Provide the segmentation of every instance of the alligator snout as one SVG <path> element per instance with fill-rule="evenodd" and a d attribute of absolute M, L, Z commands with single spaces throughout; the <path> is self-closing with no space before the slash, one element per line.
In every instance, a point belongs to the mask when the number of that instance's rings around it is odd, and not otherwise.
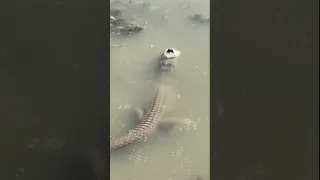
<path fill-rule="evenodd" d="M 169 59 L 177 58 L 177 57 L 181 55 L 181 52 L 178 50 L 174 48 L 168 48 L 162 53 L 161 58 L 162 60 Z"/>
<path fill-rule="evenodd" d="M 174 53 L 173 49 L 169 49 L 168 48 L 167 53 Z"/>
<path fill-rule="evenodd" d="M 160 61 L 160 69 L 163 71 L 173 71 L 176 65 L 177 61 L 177 57 L 180 56 L 181 52 L 174 48 L 168 48 L 162 53 Z"/>

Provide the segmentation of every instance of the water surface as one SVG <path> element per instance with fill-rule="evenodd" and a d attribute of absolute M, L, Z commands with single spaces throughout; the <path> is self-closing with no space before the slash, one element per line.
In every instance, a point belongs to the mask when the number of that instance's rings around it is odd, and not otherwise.
<path fill-rule="evenodd" d="M 110 44 L 123 45 L 123 48 L 111 48 L 110 52 L 111 82 L 110 86 L 111 134 L 113 136 L 124 133 L 135 125 L 136 119 L 132 111 L 126 110 L 126 107 L 143 107 L 150 101 L 154 91 L 154 66 L 158 57 L 163 50 L 170 47 L 179 49 L 182 53 L 173 79 L 173 91 L 172 96 L 176 101 L 171 105 L 175 112 L 171 115 L 188 120 L 185 123 L 174 128 L 170 135 L 159 131 L 145 141 L 134 145 L 115 153 L 111 153 L 111 180 L 122 179 L 138 180 L 145 179 L 161 180 L 172 179 L 194 179 L 198 175 L 205 179 L 209 179 L 209 109 L 209 52 L 209 25 L 196 25 L 188 20 L 188 16 L 197 13 L 209 14 L 209 1 L 167 1 L 150 1 L 150 9 L 135 7 L 123 15 L 141 24 L 145 23 L 146 29 L 137 35 L 124 38 L 111 37 Z"/>

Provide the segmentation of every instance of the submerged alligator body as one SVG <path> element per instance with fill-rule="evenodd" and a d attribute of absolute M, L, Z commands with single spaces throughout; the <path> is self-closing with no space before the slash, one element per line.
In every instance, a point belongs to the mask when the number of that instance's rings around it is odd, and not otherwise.
<path fill-rule="evenodd" d="M 148 110 L 142 119 L 140 124 L 136 128 L 129 130 L 126 134 L 111 138 L 110 143 L 110 150 L 111 150 L 125 146 L 145 138 L 149 135 L 155 131 L 159 123 L 161 123 L 162 116 L 166 107 L 166 102 L 168 95 L 170 91 L 170 85 L 166 82 L 170 73 L 174 71 L 177 61 L 177 57 L 180 56 L 180 51 L 170 48 L 164 51 L 160 58 L 160 83 L 155 97 Z"/>

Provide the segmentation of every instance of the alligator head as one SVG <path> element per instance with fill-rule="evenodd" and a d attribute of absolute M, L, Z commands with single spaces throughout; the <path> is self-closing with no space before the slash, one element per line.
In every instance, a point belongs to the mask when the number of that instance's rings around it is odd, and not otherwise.
<path fill-rule="evenodd" d="M 172 71 L 174 70 L 177 63 L 177 57 L 181 55 L 181 52 L 174 48 L 168 48 L 161 54 L 160 61 L 160 70 L 163 71 Z"/>

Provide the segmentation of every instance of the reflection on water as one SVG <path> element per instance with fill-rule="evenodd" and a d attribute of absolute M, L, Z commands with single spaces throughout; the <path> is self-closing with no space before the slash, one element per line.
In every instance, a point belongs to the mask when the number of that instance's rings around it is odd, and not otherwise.
<path fill-rule="evenodd" d="M 118 135 L 125 132 L 136 125 L 133 112 L 124 107 L 145 107 L 154 93 L 155 60 L 165 48 L 176 48 L 182 52 L 177 65 L 176 73 L 172 76 L 173 80 L 172 104 L 170 103 L 171 108 L 175 110 L 170 116 L 180 118 L 185 120 L 183 124 L 174 127 L 169 133 L 160 131 L 155 133 L 144 142 L 134 144 L 111 154 L 111 179 L 128 179 L 132 180 L 149 179 L 159 180 L 172 179 L 183 179 L 187 180 L 204 179 L 209 179 L 209 62 L 209 24 L 194 23 L 188 16 L 198 13 L 209 15 L 209 1 L 164 1 L 150 1 L 146 6 L 135 1 L 119 3 L 114 3 L 115 7 L 123 10 L 123 17 L 140 24 L 144 24 L 146 28 L 138 34 L 122 38 L 115 36 L 111 36 L 111 55 L 110 64 L 111 68 L 110 81 L 111 92 L 110 97 L 111 123 L 110 127 L 112 136 Z"/>

